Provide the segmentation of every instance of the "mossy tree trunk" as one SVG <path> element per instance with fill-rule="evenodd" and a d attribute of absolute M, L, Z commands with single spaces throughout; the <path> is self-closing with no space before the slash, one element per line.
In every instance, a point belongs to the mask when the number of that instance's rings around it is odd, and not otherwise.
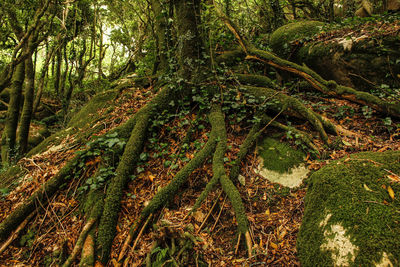
<path fill-rule="evenodd" d="M 189 81 L 194 78 L 192 74 L 199 74 L 198 71 L 201 64 L 199 61 L 202 57 L 202 53 L 204 49 L 203 44 L 204 43 L 199 33 L 198 27 L 201 20 L 200 17 L 200 0 L 182 1 L 184 0 L 175 0 L 174 5 L 176 14 L 175 15 L 177 29 L 178 43 L 178 49 L 177 54 L 181 77 L 186 81 Z"/>
<path fill-rule="evenodd" d="M 2 161 L 3 165 L 8 165 L 11 159 L 15 156 L 15 152 L 16 138 L 18 122 L 22 92 L 22 88 L 24 80 L 25 68 L 25 62 L 21 62 L 17 67 L 13 75 L 11 92 L 10 93 L 10 100 L 7 113 L 7 117 L 4 130 L 2 135 L 1 150 Z"/>
<path fill-rule="evenodd" d="M 170 45 L 171 45 L 169 29 L 168 22 L 170 12 L 168 10 L 170 6 L 166 1 L 160 0 L 151 0 L 151 6 L 152 10 L 155 16 L 155 33 L 157 48 L 157 55 L 158 53 L 156 67 L 154 68 L 153 73 L 158 71 L 159 73 L 163 73 L 169 70 L 169 63 L 168 50 L 171 49 Z"/>
<path fill-rule="evenodd" d="M 25 62 L 25 81 L 26 79 L 25 85 L 24 100 L 18 133 L 18 137 L 19 151 L 21 155 L 27 152 L 29 132 L 30 125 L 32 117 L 33 106 L 34 96 L 34 85 L 35 87 L 34 79 L 35 81 L 34 66 L 32 60 L 32 58 L 28 58 Z"/>

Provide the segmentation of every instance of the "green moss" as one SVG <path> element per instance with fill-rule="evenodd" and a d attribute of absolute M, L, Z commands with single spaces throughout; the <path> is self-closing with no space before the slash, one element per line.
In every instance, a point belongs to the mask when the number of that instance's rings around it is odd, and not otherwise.
<path fill-rule="evenodd" d="M 388 255 L 394 266 L 398 266 L 400 257 L 400 215 L 399 211 L 400 207 L 399 197 L 400 183 L 391 183 L 387 176 L 391 173 L 400 174 L 400 152 L 391 151 L 382 153 L 360 153 L 351 156 L 350 160 L 347 159 L 333 162 L 312 175 L 307 195 L 305 200 L 306 206 L 302 225 L 299 233 L 297 246 L 302 266 L 333 266 L 331 251 L 321 250 L 321 245 L 325 244 L 324 237 L 324 232 L 328 230 L 330 226 L 340 224 L 346 230 L 346 234 L 354 245 L 358 247 L 355 256 L 354 262 L 350 262 L 350 266 L 372 266 L 379 262 L 384 252 Z M 391 199 L 386 189 L 390 184 L 396 195 L 395 200 Z M 321 222 L 326 220 L 328 214 L 332 214 L 325 226 L 321 226 Z"/>
<path fill-rule="evenodd" d="M 283 26 L 279 28 L 273 33 L 270 38 L 270 45 L 275 53 L 279 54 L 281 56 L 288 56 L 290 52 L 290 42 L 297 39 L 301 39 L 307 37 L 311 37 L 317 33 L 321 30 L 324 23 L 317 21 L 300 21 L 298 22 L 294 22 Z"/>
<path fill-rule="evenodd" d="M 298 51 L 296 55 L 296 58 L 298 62 L 307 62 L 307 64 L 316 60 L 320 60 L 327 56 L 331 57 L 335 52 L 336 51 L 343 49 L 344 48 L 333 43 L 317 43 L 315 44 L 309 44 L 301 47 Z"/>
<path fill-rule="evenodd" d="M 301 163 L 304 163 L 304 158 L 305 156 L 303 152 L 296 150 L 291 147 L 286 143 L 282 143 L 272 138 L 265 138 L 258 147 L 259 154 L 263 160 L 264 164 L 264 167 L 270 170 L 275 171 L 282 173 L 288 172 L 292 168 L 297 166 Z"/>
<path fill-rule="evenodd" d="M 3 170 L 2 171 L 0 174 L 0 188 L 6 188 L 6 187 L 10 189 L 9 187 L 19 178 L 23 176 L 25 172 L 20 166 L 16 165 L 14 166 L 13 166 Z"/>
<path fill-rule="evenodd" d="M 68 124 L 68 127 L 75 127 L 80 128 L 86 125 L 89 121 L 93 121 L 93 117 L 99 116 L 98 111 L 99 110 L 106 107 L 110 105 L 110 101 L 114 99 L 119 94 L 118 90 L 110 90 L 105 92 L 97 94 L 91 99 L 87 105 L 86 105 L 78 112 L 72 117 Z"/>
<path fill-rule="evenodd" d="M 235 78 L 237 78 L 241 84 L 258 86 L 263 87 L 273 88 L 277 88 L 277 87 L 270 78 L 267 77 L 262 75 L 239 74 L 238 74 L 235 74 Z"/>

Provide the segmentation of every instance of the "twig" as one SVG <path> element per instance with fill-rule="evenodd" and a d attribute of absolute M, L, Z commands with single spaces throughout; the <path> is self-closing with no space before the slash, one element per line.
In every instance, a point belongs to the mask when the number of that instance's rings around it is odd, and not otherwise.
<path fill-rule="evenodd" d="M 122 260 L 125 256 L 126 250 L 127 250 L 129 245 L 133 239 L 133 235 L 134 235 L 136 231 L 131 231 L 125 241 L 118 257 L 118 262 L 121 262 Z M 151 218 L 153 217 L 153 214 L 150 214 L 146 220 L 137 237 L 132 248 L 130 250 L 129 254 L 133 251 L 136 246 L 138 242 L 138 241 L 143 233 L 143 232 Z"/>
<path fill-rule="evenodd" d="M 212 228 L 211 227 L 211 232 L 213 231 L 216 226 L 218 222 L 224 207 L 225 202 L 227 198 L 227 196 L 225 196 L 225 197 L 220 210 L 216 220 L 215 221 L 215 222 Z"/>
<path fill-rule="evenodd" d="M 237 243 L 235 247 L 235 253 L 233 254 L 237 255 L 238 251 L 241 238 L 241 233 L 239 233 L 238 239 Z"/>
<path fill-rule="evenodd" d="M 133 251 L 137 245 L 146 227 L 151 219 L 153 215 L 154 214 L 150 214 L 150 215 L 147 219 L 140 231 L 131 249 L 132 253 Z"/>
<path fill-rule="evenodd" d="M 208 219 L 211 214 L 211 213 L 216 205 L 219 199 L 222 194 L 223 190 L 221 190 L 221 191 L 216 199 L 213 204 L 213 205 L 209 211 L 207 215 L 203 221 L 199 228 L 196 232 L 197 233 L 199 233 L 202 228 L 203 227 L 205 223 Z"/>

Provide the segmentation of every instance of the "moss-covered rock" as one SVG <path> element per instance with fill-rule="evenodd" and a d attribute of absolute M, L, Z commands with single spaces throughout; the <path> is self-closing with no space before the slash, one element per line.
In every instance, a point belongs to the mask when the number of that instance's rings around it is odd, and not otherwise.
<path fill-rule="evenodd" d="M 95 95 L 84 107 L 73 115 L 66 128 L 59 131 L 53 134 L 45 139 L 31 150 L 27 155 L 28 157 L 45 151 L 51 146 L 55 146 L 59 145 L 66 136 L 74 134 L 78 132 L 79 134 L 78 138 L 84 139 L 97 132 L 98 131 L 102 130 L 102 128 L 92 128 L 93 124 L 108 114 L 100 114 L 98 111 L 106 107 L 112 107 L 115 103 L 111 100 L 113 100 L 121 93 L 117 90 L 108 90 L 108 91 Z"/>
<path fill-rule="evenodd" d="M 298 237 L 297 246 L 300 260 L 303 266 L 399 266 L 400 252 L 400 215 L 399 211 L 400 205 L 399 199 L 400 183 L 389 179 L 400 173 L 400 151 L 380 153 L 363 153 L 355 154 L 348 158 L 333 162 L 311 176 L 307 195 L 305 201 L 306 206 L 303 220 Z M 392 189 L 394 193 L 394 199 L 388 194 Z"/>
<path fill-rule="evenodd" d="M 291 42 L 297 39 L 301 39 L 307 37 L 311 37 L 317 33 L 320 32 L 325 23 L 317 21 L 300 21 L 296 22 L 290 23 L 279 28 L 271 35 L 270 40 L 270 45 L 275 53 L 283 57 L 288 57 L 290 53 L 291 49 L 290 42 Z"/>
<path fill-rule="evenodd" d="M 259 154 L 262 161 L 258 169 L 259 174 L 272 182 L 278 183 L 291 188 L 299 186 L 308 175 L 309 171 L 304 164 L 304 160 L 305 156 L 303 152 L 294 149 L 285 143 L 282 143 L 275 139 L 271 138 L 265 138 L 258 147 Z"/>

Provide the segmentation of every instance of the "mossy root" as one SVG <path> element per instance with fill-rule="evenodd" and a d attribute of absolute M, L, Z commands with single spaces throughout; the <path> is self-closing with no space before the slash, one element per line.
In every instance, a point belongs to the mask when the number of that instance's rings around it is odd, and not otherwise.
<path fill-rule="evenodd" d="M 233 183 L 226 174 L 224 166 L 224 157 L 226 152 L 227 146 L 227 139 L 225 123 L 223 114 L 219 106 L 213 105 L 213 111 L 211 119 L 216 123 L 215 130 L 217 135 L 218 143 L 216 149 L 214 153 L 212 165 L 213 165 L 213 172 L 215 176 L 219 177 L 219 180 L 224 191 L 227 195 L 233 207 L 238 225 L 238 230 L 240 234 L 245 234 L 248 248 L 248 253 L 251 258 L 252 251 L 252 243 L 250 239 L 248 239 L 249 235 L 248 222 L 243 203 L 239 192 Z"/>
<path fill-rule="evenodd" d="M 123 154 L 116 170 L 116 174 L 108 187 L 104 207 L 99 226 L 97 242 L 97 250 L 96 250 L 99 262 L 105 265 L 108 261 L 111 249 L 113 239 L 114 239 L 120 206 L 120 202 L 122 198 L 124 189 L 134 169 L 136 163 L 142 150 L 150 120 L 157 111 L 168 109 L 170 101 L 174 98 L 176 93 L 170 88 L 166 87 L 159 92 L 151 101 L 137 112 L 129 125 L 130 127 L 134 122 L 134 127 L 130 134 L 130 137 L 127 143 Z M 127 129 L 123 129 L 125 134 Z"/>
<path fill-rule="evenodd" d="M 294 98 L 272 89 L 263 87 L 245 86 L 241 86 L 240 89 L 257 97 L 263 96 L 267 98 L 273 98 L 277 100 L 276 107 L 274 107 L 277 111 L 281 111 L 285 107 L 295 112 L 302 117 L 311 123 L 316 131 L 318 132 L 322 140 L 327 144 L 329 143 L 329 140 L 323 124 L 321 120 L 322 118 L 318 116 L 311 110 L 306 107 L 298 100 Z M 323 122 L 327 124 L 330 122 Z"/>
<path fill-rule="evenodd" d="M 48 181 L 38 190 L 21 205 L 16 208 L 0 225 L 0 242 L 3 242 L 10 234 L 21 223 L 39 206 L 39 203 L 45 203 L 59 190 L 61 186 L 69 180 L 72 176 L 72 172 L 74 168 L 75 162 L 80 158 L 77 156 L 71 160 L 52 178 Z"/>

